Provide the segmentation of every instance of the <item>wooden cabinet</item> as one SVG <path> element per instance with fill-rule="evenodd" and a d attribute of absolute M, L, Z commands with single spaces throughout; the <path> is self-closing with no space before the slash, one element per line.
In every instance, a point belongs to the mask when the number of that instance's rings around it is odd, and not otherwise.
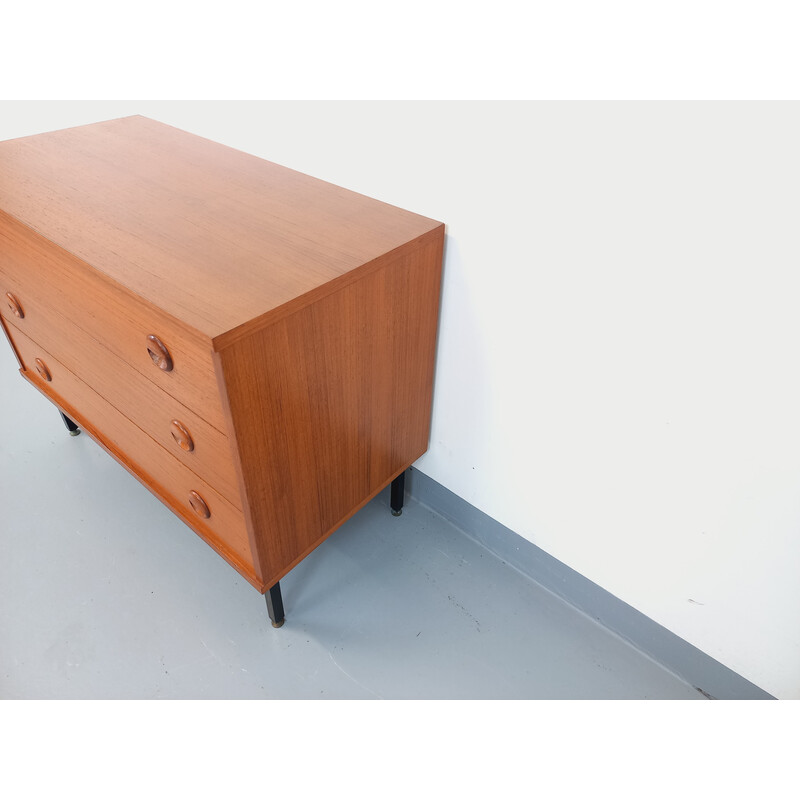
<path fill-rule="evenodd" d="M 428 443 L 444 225 L 142 117 L 130 117 L 0 143 L 0 318 L 25 378 L 111 454 L 262 593 L 424 453 Z"/>

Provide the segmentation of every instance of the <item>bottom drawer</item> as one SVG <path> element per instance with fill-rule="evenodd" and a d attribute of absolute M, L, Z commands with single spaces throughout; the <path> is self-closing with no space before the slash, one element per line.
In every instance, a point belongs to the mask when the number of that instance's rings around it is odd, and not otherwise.
<path fill-rule="evenodd" d="M 225 558 L 246 578 L 260 589 L 261 585 L 255 573 L 244 519 L 241 512 L 143 431 L 135 425 L 40 346 L 9 325 L 8 334 L 23 366 L 22 374 L 37 388 L 72 418 L 188 525 Z"/>

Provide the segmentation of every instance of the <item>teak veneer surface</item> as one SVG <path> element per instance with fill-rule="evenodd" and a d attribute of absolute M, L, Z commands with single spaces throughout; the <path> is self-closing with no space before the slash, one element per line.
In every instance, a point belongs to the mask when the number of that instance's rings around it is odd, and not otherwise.
<path fill-rule="evenodd" d="M 429 219 L 143 117 L 136 116 L 0 142 L 0 209 L 156 306 L 224 347 L 224 336 L 291 302 L 301 308 L 304 294 L 335 288 L 331 281 L 347 281 L 348 274 L 442 225 Z"/>

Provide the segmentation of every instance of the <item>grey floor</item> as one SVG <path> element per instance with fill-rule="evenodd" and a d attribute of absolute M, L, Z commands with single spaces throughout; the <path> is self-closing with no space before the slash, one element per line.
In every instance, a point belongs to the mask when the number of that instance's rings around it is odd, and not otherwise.
<path fill-rule="evenodd" d="M 368 505 L 282 580 L 287 622 L 279 631 L 269 626 L 263 597 L 85 435 L 69 437 L 55 409 L 17 375 L 14 357 L 2 336 L 0 351 L 0 698 L 385 699 L 704 699 L 698 692 L 611 633 L 508 566 L 434 512 L 409 498 L 401 518 L 389 515 L 386 493 Z"/>

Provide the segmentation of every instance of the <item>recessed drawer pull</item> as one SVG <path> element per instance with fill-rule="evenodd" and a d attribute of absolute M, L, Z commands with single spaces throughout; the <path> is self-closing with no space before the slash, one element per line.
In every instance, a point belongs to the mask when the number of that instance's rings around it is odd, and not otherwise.
<path fill-rule="evenodd" d="M 209 508 L 201 496 L 195 491 L 190 491 L 189 502 L 192 509 L 200 518 L 208 519 L 211 515 Z"/>
<path fill-rule="evenodd" d="M 172 420 L 171 425 L 171 435 L 180 448 L 187 452 L 190 452 L 194 450 L 194 445 L 192 437 L 186 427 L 178 420 Z"/>
<path fill-rule="evenodd" d="M 147 346 L 148 353 L 153 363 L 161 369 L 166 372 L 172 371 L 173 367 L 173 363 L 172 358 L 167 348 L 159 338 L 153 335 L 148 335 L 147 338 L 148 345 Z"/>
<path fill-rule="evenodd" d="M 36 358 L 34 364 L 37 372 L 41 378 L 47 382 L 52 382 L 52 377 L 50 372 L 46 365 L 40 358 Z"/>
<path fill-rule="evenodd" d="M 24 319 L 24 312 L 19 302 L 12 293 L 8 292 L 6 295 L 7 303 L 8 307 L 14 316 L 20 319 Z"/>

